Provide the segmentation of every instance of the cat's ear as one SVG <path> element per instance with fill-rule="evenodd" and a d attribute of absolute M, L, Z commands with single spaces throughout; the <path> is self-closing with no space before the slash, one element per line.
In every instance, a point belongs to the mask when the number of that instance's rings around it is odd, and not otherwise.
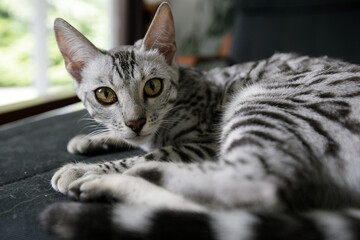
<path fill-rule="evenodd" d="M 165 58 L 167 63 L 170 65 L 172 64 L 175 54 L 176 50 L 175 35 L 175 31 L 174 22 L 171 10 L 169 4 L 164 1 L 159 7 L 151 24 L 145 36 L 143 43 L 144 48 L 147 50 L 153 49 L 157 49 Z"/>
<path fill-rule="evenodd" d="M 78 31 L 63 19 L 57 18 L 54 23 L 54 29 L 57 42 L 61 53 L 65 61 L 65 64 L 68 71 L 74 78 L 79 84 L 81 81 L 81 73 L 84 67 L 90 60 L 101 52 L 88 40 Z"/>

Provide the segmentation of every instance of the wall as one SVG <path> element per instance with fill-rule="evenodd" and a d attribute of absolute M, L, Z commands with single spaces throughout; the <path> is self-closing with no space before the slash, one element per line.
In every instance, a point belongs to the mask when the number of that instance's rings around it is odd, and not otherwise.
<path fill-rule="evenodd" d="M 175 21 L 176 33 L 176 40 L 178 48 L 177 55 L 185 55 L 192 54 L 204 56 L 213 56 L 217 54 L 222 37 L 224 34 L 232 31 L 234 20 L 234 5 L 233 0 L 169 0 L 173 13 Z"/>

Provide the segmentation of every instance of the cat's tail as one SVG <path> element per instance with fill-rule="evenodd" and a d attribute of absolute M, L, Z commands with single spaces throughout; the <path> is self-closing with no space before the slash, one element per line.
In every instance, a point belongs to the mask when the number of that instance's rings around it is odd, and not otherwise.
<path fill-rule="evenodd" d="M 64 239 L 129 239 L 133 240 L 138 239 L 175 240 L 200 239 L 239 240 L 265 239 L 280 240 L 316 240 L 320 239 L 341 240 L 360 239 L 360 210 L 351 209 L 337 212 L 316 211 L 300 214 L 292 214 L 258 213 L 246 211 L 230 211 L 196 212 L 154 208 L 145 206 L 141 207 L 135 206 L 99 204 L 88 204 L 73 202 L 51 204 L 41 215 L 41 220 L 47 231 Z"/>

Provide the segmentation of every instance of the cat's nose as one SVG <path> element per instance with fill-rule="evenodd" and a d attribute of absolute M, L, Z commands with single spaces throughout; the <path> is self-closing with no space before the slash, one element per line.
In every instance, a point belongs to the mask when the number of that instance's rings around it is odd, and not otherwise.
<path fill-rule="evenodd" d="M 138 136 L 146 122 L 146 118 L 141 118 L 137 120 L 127 121 L 126 120 L 125 125 L 129 127 L 131 129 L 132 129 Z"/>

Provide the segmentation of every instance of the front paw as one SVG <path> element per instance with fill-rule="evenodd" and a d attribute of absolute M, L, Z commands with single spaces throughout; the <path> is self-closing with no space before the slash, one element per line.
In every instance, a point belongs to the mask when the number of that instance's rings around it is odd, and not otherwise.
<path fill-rule="evenodd" d="M 69 185 L 69 189 L 67 194 L 70 199 L 75 200 L 86 202 L 113 202 L 134 203 L 134 199 L 139 199 L 138 195 L 142 193 L 151 184 L 139 179 L 130 176 L 126 176 L 119 174 L 97 175 L 99 174 L 89 174 L 73 182 Z"/>
<path fill-rule="evenodd" d="M 104 142 L 106 141 L 100 141 L 103 139 L 99 139 L 95 136 L 81 135 L 77 135 L 70 140 L 67 146 L 67 150 L 69 153 L 76 154 L 90 154 L 96 152 L 100 152 L 105 151 L 109 149 L 109 145 Z"/>
<path fill-rule="evenodd" d="M 58 191 L 64 194 L 67 193 L 70 184 L 80 178 L 86 175 L 93 174 L 99 174 L 103 173 L 103 169 L 99 166 L 94 164 L 74 163 L 70 164 L 68 164 L 64 166 L 55 173 L 51 180 L 51 184 L 54 190 Z"/>

